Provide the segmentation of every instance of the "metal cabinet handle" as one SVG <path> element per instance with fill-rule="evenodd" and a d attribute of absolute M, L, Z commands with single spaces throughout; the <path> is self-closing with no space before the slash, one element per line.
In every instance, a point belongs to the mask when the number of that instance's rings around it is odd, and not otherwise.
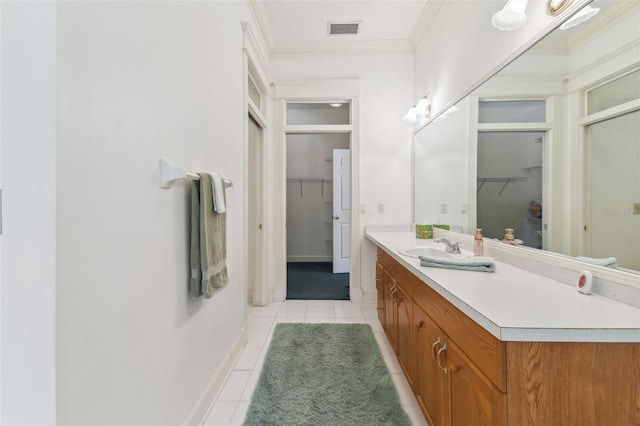
<path fill-rule="evenodd" d="M 443 366 L 441 362 L 442 358 L 442 353 L 447 350 L 446 343 L 445 343 L 442 348 L 440 348 L 437 352 L 437 363 L 439 367 L 443 370 L 446 375 L 448 371 L 447 367 Z"/>
<path fill-rule="evenodd" d="M 438 337 L 437 341 L 433 343 L 432 348 L 432 359 L 437 362 L 436 355 L 436 348 L 441 342 L 440 337 Z"/>

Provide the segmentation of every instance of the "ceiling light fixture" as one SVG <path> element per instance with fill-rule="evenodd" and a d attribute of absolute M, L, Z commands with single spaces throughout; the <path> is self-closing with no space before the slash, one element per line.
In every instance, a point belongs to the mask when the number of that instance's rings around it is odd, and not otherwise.
<path fill-rule="evenodd" d="M 578 25 L 586 21 L 597 14 L 601 10 L 598 8 L 594 8 L 588 5 L 587 5 L 560 26 L 560 30 L 566 30 L 573 27 Z"/>
<path fill-rule="evenodd" d="M 342 106 L 344 104 L 340 103 L 329 103 L 329 106 L 334 108 L 338 108 Z"/>
<path fill-rule="evenodd" d="M 411 107 L 402 119 L 406 122 L 410 123 L 414 123 L 418 121 L 419 116 L 422 116 L 426 118 L 430 115 L 431 111 L 431 98 L 430 93 L 421 98 L 417 104 Z"/>
<path fill-rule="evenodd" d="M 498 30 L 509 31 L 515 30 L 524 26 L 527 20 L 525 10 L 527 6 L 528 0 L 508 0 L 503 9 L 497 12 L 492 16 L 491 21 L 492 25 Z"/>

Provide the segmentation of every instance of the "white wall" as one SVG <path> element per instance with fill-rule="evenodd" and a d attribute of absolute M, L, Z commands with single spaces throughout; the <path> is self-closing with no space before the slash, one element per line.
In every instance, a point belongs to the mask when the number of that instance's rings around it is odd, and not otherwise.
<path fill-rule="evenodd" d="M 288 58 L 279 58 L 271 60 L 271 70 L 276 85 L 281 81 L 318 78 L 359 78 L 361 82 L 359 129 L 359 144 L 360 186 L 352 190 L 359 191 L 360 201 L 367 213 L 360 213 L 360 239 L 351 242 L 361 247 L 361 285 L 367 301 L 375 302 L 375 272 L 374 257 L 375 247 L 363 238 L 365 226 L 377 224 L 409 223 L 411 215 L 411 135 L 412 127 L 400 120 L 409 107 L 414 104 L 413 93 L 414 62 L 413 55 L 362 56 L 350 55 L 332 56 L 303 56 Z M 385 213 L 378 213 L 377 203 L 384 203 Z"/>
<path fill-rule="evenodd" d="M 506 3 L 502 0 L 480 0 L 478 1 L 444 1 L 432 23 L 416 50 L 416 73 L 415 96 L 419 97 L 431 91 L 433 98 L 434 114 L 442 111 L 452 105 L 480 83 L 529 46 L 532 40 L 538 39 L 561 20 L 582 6 L 587 0 L 577 1 L 558 17 L 547 16 L 545 12 L 545 0 L 530 0 L 526 11 L 528 19 L 525 27 L 512 31 L 500 31 L 492 27 L 490 21 L 493 14 L 503 8 Z"/>
<path fill-rule="evenodd" d="M 57 196 L 58 206 L 57 337 L 58 423 L 63 424 L 183 424 L 187 419 L 234 344 L 238 342 L 244 324 L 246 292 L 243 265 L 243 64 L 241 20 L 249 18 L 244 2 L 61 2 L 58 7 L 58 153 Z M 167 190 L 158 186 L 158 159 L 163 156 L 191 171 L 218 171 L 236 184 L 227 193 L 227 244 L 230 285 L 210 300 L 193 299 L 188 296 L 189 188 L 184 181 Z"/>
<path fill-rule="evenodd" d="M 414 222 L 425 224 L 452 224 L 451 230 L 469 233 L 468 218 L 469 201 L 467 196 L 469 183 L 468 150 L 471 127 L 476 118 L 475 107 L 471 114 L 471 101 L 466 99 L 456 104 L 459 110 L 445 118 L 432 123 L 416 134 L 414 152 L 414 185 L 415 189 L 414 208 Z M 446 203 L 446 213 L 441 207 Z"/>
<path fill-rule="evenodd" d="M 53 424 L 55 420 L 55 232 L 55 181 L 56 177 L 55 140 L 55 113 L 56 91 L 55 79 L 56 19 L 56 4 L 51 2 L 1 2 L 2 28 L 2 115 L 1 119 L 3 204 L 1 319 L 2 375 L 1 424 Z"/>

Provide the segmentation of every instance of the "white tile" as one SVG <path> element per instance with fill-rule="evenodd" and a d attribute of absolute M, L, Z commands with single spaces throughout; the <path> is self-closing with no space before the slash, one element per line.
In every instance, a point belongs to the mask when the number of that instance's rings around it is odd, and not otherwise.
<path fill-rule="evenodd" d="M 360 306 L 362 310 L 365 318 L 369 319 L 373 319 L 377 318 L 377 311 L 378 313 L 377 306 L 374 304 L 364 304 Z"/>
<path fill-rule="evenodd" d="M 249 406 L 249 402 L 239 402 L 236 408 L 232 418 L 229 424 L 231 426 L 239 426 L 243 425 Z"/>
<path fill-rule="evenodd" d="M 408 405 L 417 406 L 418 404 L 416 399 L 403 373 L 398 374 L 391 374 L 391 377 L 394 383 L 398 393 L 402 405 Z"/>
<path fill-rule="evenodd" d="M 218 401 L 238 401 L 240 400 L 245 388 L 251 374 L 251 371 L 233 370 L 229 376 L 218 397 Z"/>
<path fill-rule="evenodd" d="M 262 347 L 265 343 L 270 334 L 275 318 L 276 317 L 254 317 L 247 320 L 248 339 L 246 347 Z"/>
<path fill-rule="evenodd" d="M 402 372 L 401 368 L 397 360 L 397 358 L 390 344 L 386 341 L 386 337 L 384 334 L 380 335 L 380 333 L 375 333 L 376 339 L 378 342 L 381 353 L 389 371 L 392 374 L 401 374 Z M 384 341 L 381 340 L 384 339 Z"/>
<path fill-rule="evenodd" d="M 383 333 L 383 329 L 378 319 L 366 319 L 367 323 L 370 324 L 374 333 Z"/>
<path fill-rule="evenodd" d="M 232 368 L 235 370 L 252 370 L 254 367 L 262 348 L 260 347 L 245 347 L 238 358 L 234 367 Z"/>
<path fill-rule="evenodd" d="M 309 300 L 308 303 L 308 307 L 333 307 L 333 300 Z"/>
<path fill-rule="evenodd" d="M 254 366 L 254 371 L 261 371 L 263 367 L 266 356 L 268 349 L 268 345 L 267 345 L 262 348 L 262 349 L 258 358 Z"/>
<path fill-rule="evenodd" d="M 313 318 L 308 317 L 305 319 L 305 323 L 334 323 L 336 322 L 334 318 L 321 318 L 323 317 Z"/>
<path fill-rule="evenodd" d="M 337 317 L 336 316 L 335 323 L 350 324 L 365 324 L 368 322 L 363 318 L 341 318 Z"/>
<path fill-rule="evenodd" d="M 203 424 L 205 426 L 225 426 L 229 425 L 233 416 L 235 411 L 238 404 L 237 402 L 223 401 L 217 401 L 213 406 Z"/>
<path fill-rule="evenodd" d="M 270 316 L 275 317 L 282 303 L 271 303 L 267 306 L 263 307 L 252 307 L 250 313 L 250 317 L 268 317 Z"/>
<path fill-rule="evenodd" d="M 244 390 L 240 398 L 240 401 L 251 401 L 252 396 L 257 386 L 258 381 L 261 373 L 261 371 L 256 370 L 252 371 Z"/>
<path fill-rule="evenodd" d="M 280 316 L 275 319 L 275 323 L 303 323 L 305 322 L 305 318 L 304 316 L 298 317 L 294 317 Z"/>
<path fill-rule="evenodd" d="M 280 308 L 278 312 L 278 318 L 285 317 L 304 317 L 306 314 L 307 306 L 307 302 L 303 300 L 303 303 L 289 303 L 294 301 L 286 301 Z"/>
<path fill-rule="evenodd" d="M 254 347 L 261 348 L 265 345 L 270 334 L 270 329 L 265 331 L 259 331 L 249 332 L 248 340 L 245 347 Z"/>
<path fill-rule="evenodd" d="M 334 301 L 335 317 L 338 318 L 359 318 L 364 319 L 364 315 L 362 311 L 361 306 L 358 304 L 347 301 Z"/>
<path fill-rule="evenodd" d="M 333 319 L 335 318 L 333 306 L 325 307 L 327 306 L 308 306 L 307 311 L 306 318 L 329 318 Z"/>
<path fill-rule="evenodd" d="M 422 412 L 419 407 L 420 406 L 414 405 L 403 405 L 402 407 L 409 418 L 411 422 L 412 426 L 429 426 Z"/>

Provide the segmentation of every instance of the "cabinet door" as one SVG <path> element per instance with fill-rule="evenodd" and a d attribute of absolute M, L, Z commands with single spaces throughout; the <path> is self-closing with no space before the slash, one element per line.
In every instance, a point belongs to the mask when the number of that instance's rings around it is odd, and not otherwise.
<path fill-rule="evenodd" d="M 414 328 L 412 322 L 413 302 L 402 287 L 398 285 L 396 295 L 397 324 L 398 330 L 397 340 L 398 350 L 398 356 L 399 362 L 412 389 L 414 388 L 413 378 L 414 376 L 414 366 L 415 358 L 413 355 L 412 333 L 414 333 Z"/>
<path fill-rule="evenodd" d="M 439 367 L 435 358 L 437 351 L 443 347 L 445 340 L 445 335 L 428 315 L 418 306 L 414 304 L 413 317 L 413 322 L 415 329 L 415 376 L 414 391 L 423 412 L 430 426 L 444 426 L 450 423 L 450 413 L 448 387 L 448 378 L 443 369 Z"/>
<path fill-rule="evenodd" d="M 475 426 L 506 425 L 506 395 L 499 391 L 466 357 L 453 342 L 448 341 L 446 350 L 441 353 L 442 361 L 448 368 L 450 400 L 451 408 L 451 426 Z"/>
<path fill-rule="evenodd" d="M 383 327 L 392 346 L 397 355 L 397 325 L 395 321 L 395 298 L 396 286 L 395 282 L 386 269 L 383 274 L 384 280 L 383 290 L 384 292 L 384 318 Z"/>
<path fill-rule="evenodd" d="M 376 273 L 375 277 L 377 294 L 377 316 L 380 324 L 384 324 L 384 270 L 382 264 L 376 261 Z"/>

